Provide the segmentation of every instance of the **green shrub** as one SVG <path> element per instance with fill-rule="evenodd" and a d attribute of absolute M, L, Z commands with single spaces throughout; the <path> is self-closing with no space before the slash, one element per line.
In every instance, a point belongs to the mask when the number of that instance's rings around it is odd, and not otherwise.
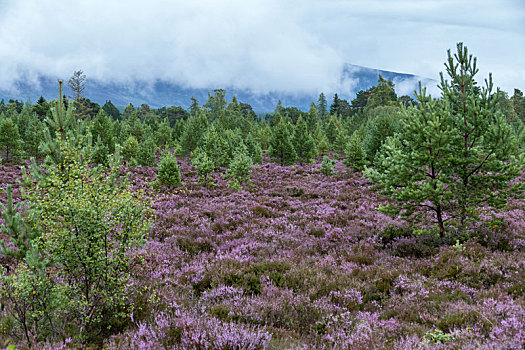
<path fill-rule="evenodd" d="M 46 182 L 27 182 L 24 197 L 30 209 L 24 219 L 36 233 L 31 241 L 26 243 L 30 248 L 16 270 L 9 275 L 5 270 L 1 274 L 0 293 L 8 312 L 17 319 L 20 331 L 25 334 L 28 342 L 69 337 L 85 342 L 94 342 L 114 331 L 111 327 L 123 324 L 129 317 L 131 309 L 129 283 L 131 276 L 132 263 L 141 261 L 131 257 L 129 252 L 143 244 L 150 226 L 148 202 L 137 193 L 133 193 L 125 180 L 116 181 L 119 172 L 115 166 L 108 175 L 99 168 L 91 168 L 87 166 L 90 160 L 82 157 L 78 149 L 73 149 L 61 142 L 62 163 L 48 170 Z"/>
<path fill-rule="evenodd" d="M 168 151 L 167 151 L 162 154 L 159 165 L 158 170 L 157 179 L 160 184 L 165 186 L 172 187 L 178 187 L 182 185 L 181 178 L 180 169 L 175 156 Z"/>
<path fill-rule="evenodd" d="M 324 156 L 321 165 L 320 172 L 325 175 L 329 176 L 334 174 L 337 172 L 334 170 L 335 162 L 335 161 L 331 159 L 327 156 Z"/>
<path fill-rule="evenodd" d="M 238 190 L 242 189 L 242 184 L 249 181 L 249 176 L 252 171 L 253 161 L 245 152 L 239 151 L 235 154 L 234 158 L 230 164 L 230 167 L 227 171 L 225 175 L 232 178 L 227 182 L 233 189 Z"/>
<path fill-rule="evenodd" d="M 205 151 L 198 147 L 191 153 L 191 163 L 195 168 L 199 176 L 199 183 L 210 183 L 210 176 L 213 172 L 215 167 L 213 160 L 209 158 Z"/>

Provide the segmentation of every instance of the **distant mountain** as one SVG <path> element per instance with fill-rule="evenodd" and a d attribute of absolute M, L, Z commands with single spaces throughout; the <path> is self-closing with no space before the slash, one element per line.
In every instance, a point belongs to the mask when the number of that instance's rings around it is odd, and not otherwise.
<path fill-rule="evenodd" d="M 131 84 L 124 84 L 110 83 L 93 80 L 88 77 L 86 87 L 86 97 L 102 105 L 107 100 L 111 100 L 115 106 L 124 106 L 130 103 L 137 106 L 145 103 L 154 108 L 165 106 L 180 106 L 187 108 L 191 102 L 190 98 L 194 97 L 202 104 L 206 102 L 208 93 L 213 91 L 214 87 L 207 89 L 199 89 L 187 88 L 170 82 L 158 80 L 153 83 L 136 81 Z M 353 99 L 357 91 L 366 89 L 377 84 L 378 74 L 393 81 L 396 85 L 398 95 L 411 94 L 420 79 L 425 85 L 436 85 L 435 81 L 409 74 L 399 73 L 346 64 L 343 69 L 341 76 L 341 86 L 348 86 L 348 91 L 342 91 L 338 93 L 341 98 Z M 272 92 L 261 94 L 254 93 L 248 90 L 220 87 L 226 89 L 228 99 L 235 95 L 240 102 L 249 103 L 255 111 L 260 112 L 273 111 L 280 98 L 284 106 L 294 106 L 304 110 L 308 110 L 311 102 L 318 100 L 318 95 L 300 94 L 287 94 Z M 25 102 L 30 99 L 34 104 L 41 95 L 49 101 L 56 98 L 57 92 L 57 78 L 39 77 L 39 84 L 33 85 L 20 81 L 15 84 L 15 92 L 0 90 L 0 98 L 21 100 Z M 332 96 L 327 95 L 328 104 L 331 104 Z"/>

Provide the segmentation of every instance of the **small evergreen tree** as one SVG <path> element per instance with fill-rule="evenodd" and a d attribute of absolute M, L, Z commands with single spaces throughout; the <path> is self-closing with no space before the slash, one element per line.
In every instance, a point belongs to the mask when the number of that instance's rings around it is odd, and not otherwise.
<path fill-rule="evenodd" d="M 328 114 L 327 107 L 327 101 L 325 96 L 324 93 L 321 92 L 318 99 L 317 109 L 321 118 L 323 118 Z"/>
<path fill-rule="evenodd" d="M 201 138 L 207 130 L 208 126 L 208 121 L 207 116 L 205 111 L 200 111 L 194 116 L 192 116 L 186 121 L 183 133 L 182 133 L 180 141 L 182 148 L 186 154 L 191 153 L 199 144 Z"/>
<path fill-rule="evenodd" d="M 296 151 L 297 156 L 301 163 L 310 163 L 317 156 L 317 151 L 314 139 L 312 137 L 308 132 L 308 128 L 306 123 L 301 115 L 298 120 L 295 128 L 294 139 L 294 147 Z"/>
<path fill-rule="evenodd" d="M 158 148 L 164 149 L 168 147 L 172 144 L 172 129 L 169 124 L 169 122 L 167 118 L 165 118 L 158 126 L 157 131 L 156 129 L 155 134 L 156 144 Z"/>
<path fill-rule="evenodd" d="M 142 166 L 154 166 L 156 159 L 156 145 L 154 137 L 151 135 L 149 135 L 140 143 L 138 149 L 136 157 L 138 164 Z"/>
<path fill-rule="evenodd" d="M 367 158 L 368 162 L 372 163 L 377 153 L 388 137 L 392 136 L 399 130 L 400 118 L 400 111 L 399 107 L 389 106 L 380 106 L 369 112 L 370 118 L 365 128 L 366 131 L 362 146 Z"/>
<path fill-rule="evenodd" d="M 411 215 L 418 209 L 426 210 L 434 215 L 441 237 L 446 232 L 445 217 L 459 221 L 459 227 L 463 232 L 469 218 L 475 218 L 476 211 L 486 204 L 497 208 L 503 206 L 508 198 L 520 195 L 523 191 L 523 183 L 511 183 L 519 174 L 524 165 L 523 157 L 514 157 L 517 151 L 512 129 L 497 108 L 497 95 L 492 93 L 492 82 L 489 75 L 486 88 L 479 88 L 473 77 L 477 74 L 476 62 L 460 42 L 454 57 L 448 50 L 447 72 L 452 82 L 445 81 L 442 74 L 442 100 L 431 99 L 422 88 L 416 95 L 419 102 L 418 108 L 412 107 L 404 112 L 404 117 L 398 137 L 387 139 L 377 163 L 377 169 L 367 169 L 364 173 L 398 203 L 381 209 L 386 212 L 398 213 L 404 210 L 404 215 Z"/>
<path fill-rule="evenodd" d="M 269 155 L 278 161 L 281 166 L 296 163 L 297 155 L 292 142 L 292 136 L 290 135 L 289 128 L 286 121 L 280 120 L 278 124 L 274 126 L 271 137 L 270 141 L 269 150 Z"/>
<path fill-rule="evenodd" d="M 232 178 L 227 182 L 233 189 L 239 190 L 243 183 L 249 181 L 249 176 L 251 173 L 253 164 L 252 160 L 246 152 L 242 150 L 236 153 L 231 163 L 229 168 L 226 173 L 226 176 Z"/>
<path fill-rule="evenodd" d="M 5 161 L 11 161 L 12 159 L 17 157 L 20 150 L 21 142 L 18 127 L 11 118 L 5 118 L 0 121 L 0 150 L 5 152 Z"/>
<path fill-rule="evenodd" d="M 158 182 L 162 185 L 170 187 L 179 187 L 182 185 L 181 180 L 180 168 L 178 164 L 175 156 L 169 151 L 164 151 L 160 159 L 158 170 L 157 177 Z"/>
<path fill-rule="evenodd" d="M 253 163 L 257 164 L 261 164 L 263 161 L 263 154 L 262 149 L 260 145 L 255 139 L 251 133 L 249 133 L 244 142 L 246 146 L 247 150 L 247 151 L 253 162 Z"/>
<path fill-rule="evenodd" d="M 345 165 L 352 167 L 357 170 L 362 171 L 366 163 L 366 154 L 363 149 L 362 144 L 362 138 L 359 132 L 355 131 L 352 135 L 349 140 L 344 150 L 346 157 L 344 161 Z"/>
<path fill-rule="evenodd" d="M 335 162 L 335 161 L 331 159 L 327 156 L 324 156 L 321 165 L 320 172 L 325 175 L 329 176 L 334 174 L 337 172 L 334 170 Z"/>
<path fill-rule="evenodd" d="M 7 204 L 0 203 L 0 212 L 5 222 L 0 227 L 0 231 L 9 238 L 16 250 L 11 249 L 7 247 L 4 240 L 0 240 L 0 253 L 5 256 L 10 257 L 14 257 L 21 261 L 22 259 L 26 257 L 26 254 L 31 247 L 31 242 L 34 237 L 33 231 L 27 227 L 20 213 L 23 203 L 13 204 L 12 191 L 12 187 L 9 183 L 7 186 Z"/>
<path fill-rule="evenodd" d="M 139 145 L 137 139 L 133 136 L 129 136 L 125 141 L 122 146 L 122 155 L 125 160 L 129 160 L 137 157 Z"/>
<path fill-rule="evenodd" d="M 205 151 L 198 147 L 192 152 L 191 157 L 191 163 L 195 168 L 199 177 L 199 182 L 205 184 L 211 183 L 210 179 L 210 175 L 212 175 L 214 170 L 214 162 L 210 159 Z"/>

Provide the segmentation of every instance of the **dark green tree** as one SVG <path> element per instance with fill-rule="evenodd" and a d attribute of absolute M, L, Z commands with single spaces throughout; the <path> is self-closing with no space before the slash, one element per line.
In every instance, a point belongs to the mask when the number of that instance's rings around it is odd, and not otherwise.
<path fill-rule="evenodd" d="M 314 140 L 308 131 L 308 127 L 305 121 L 302 117 L 299 117 L 296 125 L 295 130 L 293 141 L 294 147 L 298 158 L 301 163 L 310 163 L 316 157 L 317 153 L 316 145 Z"/>
<path fill-rule="evenodd" d="M 120 120 L 121 114 L 117 107 L 110 101 L 112 100 L 107 100 L 103 106 L 102 105 L 102 109 L 106 112 L 107 115 L 111 116 L 113 120 Z"/>
<path fill-rule="evenodd" d="M 295 163 L 297 159 L 297 155 L 293 145 L 293 140 L 292 136 L 289 131 L 288 122 L 282 119 L 281 119 L 278 124 L 273 127 L 272 133 L 269 144 L 269 149 L 268 154 L 273 158 L 277 160 L 281 166 Z"/>
<path fill-rule="evenodd" d="M 115 142 L 113 132 L 113 124 L 112 120 L 108 114 L 102 108 L 92 122 L 91 132 L 94 140 L 98 140 L 100 137 L 100 141 L 105 145 L 106 150 L 113 150 L 115 146 Z"/>
<path fill-rule="evenodd" d="M 21 147 L 21 141 L 19 132 L 18 127 L 11 118 L 5 118 L 0 121 L 0 151 L 4 152 L 6 161 L 10 161 L 18 157 L 19 152 Z"/>
<path fill-rule="evenodd" d="M 179 187 L 182 185 L 181 180 L 180 168 L 178 164 L 175 156 L 169 151 L 164 151 L 161 157 L 158 168 L 157 177 L 157 181 L 162 185 L 170 187 Z"/>
<path fill-rule="evenodd" d="M 441 237 L 447 230 L 445 224 L 447 217 L 458 224 L 463 233 L 468 219 L 475 219 L 477 210 L 486 205 L 498 208 L 504 205 L 508 198 L 520 195 L 523 191 L 523 183 L 511 183 L 519 174 L 524 165 L 523 156 L 516 157 L 517 149 L 512 128 L 497 109 L 497 95 L 492 92 L 493 85 L 490 74 L 485 87 L 479 88 L 474 78 L 477 72 L 476 59 L 469 55 L 466 47 L 459 43 L 454 57 L 448 50 L 448 59 L 445 65 L 450 82 L 441 75 L 442 100 L 432 100 L 422 89 L 416 95 L 419 105 L 405 111 L 398 137 L 387 139 L 377 163 L 377 169 L 366 169 L 366 175 L 396 201 L 395 205 L 381 208 L 387 212 L 398 213 L 404 209 L 404 215 L 411 215 L 418 209 L 430 212 L 434 215 Z"/>
<path fill-rule="evenodd" d="M 362 171 L 367 163 L 366 160 L 366 154 L 363 149 L 362 142 L 363 138 L 362 134 L 358 128 L 351 136 L 344 150 L 346 157 L 344 161 L 344 164 L 353 168 L 359 171 Z"/>
<path fill-rule="evenodd" d="M 369 120 L 365 128 L 365 137 L 363 141 L 363 150 L 365 151 L 368 162 L 373 163 L 375 156 L 388 137 L 393 136 L 399 129 L 400 119 L 400 111 L 399 107 L 393 106 L 379 106 L 369 112 Z"/>
<path fill-rule="evenodd" d="M 185 123 L 185 127 L 180 140 L 181 146 L 185 154 L 191 153 L 198 145 L 201 138 L 207 130 L 208 126 L 208 121 L 207 116 L 205 111 L 199 111 L 196 116 L 191 116 Z"/>
<path fill-rule="evenodd" d="M 328 111 L 327 109 L 328 107 L 326 98 L 324 94 L 324 93 L 321 92 L 319 96 L 317 106 L 316 106 L 318 111 L 321 118 L 323 118 L 328 115 Z"/>
<path fill-rule="evenodd" d="M 518 89 L 514 89 L 514 93 L 512 97 L 511 98 L 512 105 L 515 112 L 517 116 L 521 121 L 525 122 L 525 98 L 522 91 Z"/>

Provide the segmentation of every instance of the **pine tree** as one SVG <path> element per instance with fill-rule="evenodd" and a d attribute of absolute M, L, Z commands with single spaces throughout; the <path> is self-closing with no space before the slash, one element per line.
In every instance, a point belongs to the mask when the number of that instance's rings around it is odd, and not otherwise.
<path fill-rule="evenodd" d="M 20 150 L 21 142 L 18 127 L 11 118 L 5 118 L 0 121 L 0 150 L 5 152 L 5 161 L 9 161 L 17 157 Z"/>
<path fill-rule="evenodd" d="M 337 138 L 342 128 L 340 121 L 337 119 L 336 115 L 331 115 L 326 125 L 325 129 L 325 133 L 330 145 L 334 145 Z"/>
<path fill-rule="evenodd" d="M 253 162 L 253 163 L 257 164 L 261 164 L 263 161 L 263 154 L 261 146 L 255 139 L 251 133 L 250 132 L 244 141 L 245 145 L 246 145 L 247 151 Z"/>
<path fill-rule="evenodd" d="M 321 165 L 320 172 L 325 175 L 329 176 L 334 174 L 336 173 L 335 169 L 334 171 L 335 161 L 331 159 L 327 156 L 325 155 L 323 158 Z"/>
<path fill-rule="evenodd" d="M 20 213 L 23 203 L 13 204 L 12 191 L 12 187 L 9 183 L 7 186 L 7 201 L 6 205 L 0 203 L 0 212 L 5 222 L 0 227 L 0 231 L 9 238 L 16 250 L 12 250 L 6 246 L 4 240 L 0 241 L 0 254 L 9 257 L 14 257 L 21 261 L 25 257 L 27 252 L 31 246 L 31 241 L 34 237 L 34 232 L 27 226 Z"/>
<path fill-rule="evenodd" d="M 98 141 L 98 138 L 104 144 L 107 150 L 113 150 L 115 146 L 113 131 L 113 124 L 111 119 L 107 113 L 102 109 L 92 121 L 92 126 L 91 131 L 93 139 Z"/>
<path fill-rule="evenodd" d="M 377 169 L 367 169 L 364 173 L 398 203 L 381 209 L 386 212 L 398 213 L 405 209 L 404 215 L 411 215 L 418 209 L 426 210 L 434 215 L 441 237 L 446 232 L 445 217 L 457 220 L 462 232 L 466 227 L 467 219 L 475 217 L 475 211 L 486 204 L 498 208 L 506 203 L 506 199 L 523 193 L 523 183 L 509 183 L 517 177 L 524 165 L 523 157 L 515 158 L 516 150 L 512 129 L 497 108 L 497 95 L 492 94 L 492 83 L 490 75 L 485 87 L 480 89 L 473 78 L 477 72 L 476 62 L 460 42 L 457 54 L 452 56 L 449 49 L 446 67 L 452 82 L 441 80 L 442 100 L 431 99 L 422 88 L 417 94 L 418 108 L 412 107 L 405 111 L 400 131 L 397 138 L 388 138 L 378 158 Z"/>
<path fill-rule="evenodd" d="M 309 163 L 316 157 L 317 153 L 315 142 L 311 135 L 308 132 L 308 128 L 306 123 L 301 115 L 298 120 L 295 128 L 294 139 L 293 137 L 295 151 L 296 149 L 297 156 L 301 163 Z"/>
<path fill-rule="evenodd" d="M 308 112 L 306 117 L 306 121 L 310 135 L 314 135 L 318 132 L 320 121 L 319 113 L 315 104 L 311 103 L 310 108 Z"/>
<path fill-rule="evenodd" d="M 319 96 L 318 100 L 317 109 L 321 118 L 323 118 L 328 114 L 327 107 L 327 101 L 325 96 L 322 92 Z"/>
<path fill-rule="evenodd" d="M 270 140 L 269 148 L 268 152 L 270 156 L 278 161 L 281 166 L 296 163 L 297 155 L 292 142 L 292 137 L 290 134 L 288 124 L 287 122 L 281 119 L 278 124 L 274 126 Z"/>
<path fill-rule="evenodd" d="M 162 185 L 170 187 L 178 187 L 182 185 L 181 180 L 180 168 L 178 164 L 175 156 L 169 151 L 165 151 L 162 155 L 160 159 L 158 170 L 157 177 L 158 182 Z"/>
<path fill-rule="evenodd" d="M 139 165 L 144 166 L 152 166 L 155 164 L 156 156 L 156 147 L 155 138 L 150 133 L 143 141 L 139 143 L 139 146 L 137 152 L 136 158 Z"/>
<path fill-rule="evenodd" d="M 130 160 L 137 157 L 139 145 L 137 140 L 134 136 L 130 135 L 123 144 L 122 147 L 122 155 L 125 160 Z"/>
<path fill-rule="evenodd" d="M 366 163 L 366 154 L 363 149 L 362 144 L 362 140 L 361 133 L 356 131 L 352 135 L 349 140 L 344 150 L 346 157 L 345 162 L 344 160 L 345 165 L 352 167 L 357 170 L 362 171 Z"/>
<path fill-rule="evenodd" d="M 172 129 L 169 124 L 169 122 L 167 118 L 165 118 L 158 126 L 157 130 L 155 131 L 155 135 L 156 143 L 159 148 L 164 149 L 170 146 L 172 142 Z"/>
<path fill-rule="evenodd" d="M 199 182 L 206 184 L 212 183 L 209 176 L 213 174 L 214 168 L 214 164 L 213 160 L 209 158 L 205 151 L 198 147 L 191 153 L 191 158 L 190 156 L 192 166 L 194 166 L 199 176 Z"/>
<path fill-rule="evenodd" d="M 207 116 L 205 111 L 199 111 L 196 116 L 191 116 L 185 123 L 185 127 L 181 137 L 180 141 L 183 151 L 187 154 L 191 153 L 198 145 L 201 138 L 207 130 L 208 126 L 208 121 Z"/>
<path fill-rule="evenodd" d="M 252 171 L 253 162 L 247 153 L 245 149 L 241 149 L 236 152 L 232 161 L 225 175 L 231 177 L 230 181 L 227 181 L 229 185 L 236 189 L 240 189 L 243 183 L 249 181 L 249 176 Z"/>
<path fill-rule="evenodd" d="M 400 111 L 398 107 L 390 106 L 378 106 L 369 113 L 371 119 L 366 123 L 365 132 L 365 137 L 363 141 L 363 150 L 365 151 L 368 162 L 372 163 L 377 153 L 388 137 L 392 136 L 399 130 L 400 116 Z"/>
<path fill-rule="evenodd" d="M 107 115 L 111 116 L 113 120 L 120 120 L 120 116 L 121 116 L 120 112 L 116 106 L 110 101 L 112 100 L 107 100 L 103 106 L 102 105 L 102 109 L 106 112 Z"/>
<path fill-rule="evenodd" d="M 40 156 L 39 147 L 41 141 L 43 137 L 44 125 L 34 113 L 30 120 L 24 136 L 23 135 L 24 145 L 24 153 L 30 157 L 35 157 Z"/>

